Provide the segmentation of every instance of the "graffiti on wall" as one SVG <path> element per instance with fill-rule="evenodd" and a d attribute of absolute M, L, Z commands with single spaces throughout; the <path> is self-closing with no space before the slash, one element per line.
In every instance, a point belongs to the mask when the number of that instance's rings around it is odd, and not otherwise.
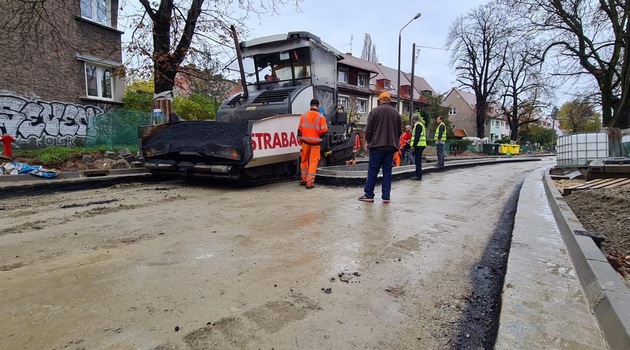
<path fill-rule="evenodd" d="M 58 146 L 74 146 L 82 144 L 85 139 L 87 132 L 88 119 L 103 112 L 100 108 L 93 106 L 78 105 L 70 103 L 58 102 L 49 102 L 37 100 L 30 100 L 20 96 L 8 93 L 0 93 L 0 128 L 15 137 L 17 145 L 33 147 Z"/>

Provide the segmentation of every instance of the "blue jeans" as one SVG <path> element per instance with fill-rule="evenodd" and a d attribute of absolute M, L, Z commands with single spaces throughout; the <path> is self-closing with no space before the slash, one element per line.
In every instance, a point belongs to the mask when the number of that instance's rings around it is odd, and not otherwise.
<path fill-rule="evenodd" d="M 413 153 L 415 164 L 415 176 L 418 178 L 422 178 L 422 155 L 425 148 L 424 146 L 420 147 L 416 147 Z"/>
<path fill-rule="evenodd" d="M 369 154 L 369 160 L 368 171 L 365 188 L 364 187 L 365 196 L 369 198 L 374 198 L 374 191 L 377 180 L 377 176 L 381 168 L 383 173 L 382 182 L 382 199 L 389 200 L 391 191 L 393 159 L 396 151 L 385 151 L 370 149 Z"/>
<path fill-rule="evenodd" d="M 444 166 L 444 142 L 441 142 L 437 143 L 436 141 L 437 159 L 437 167 L 439 168 L 443 168 Z"/>
<path fill-rule="evenodd" d="M 413 157 L 411 149 L 405 149 L 407 150 L 403 150 L 403 165 L 410 165 L 415 164 L 414 157 Z"/>

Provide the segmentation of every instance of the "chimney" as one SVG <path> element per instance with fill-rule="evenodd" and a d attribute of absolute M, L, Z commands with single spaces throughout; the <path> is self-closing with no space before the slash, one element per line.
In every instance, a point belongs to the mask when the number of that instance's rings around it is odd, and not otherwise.
<path fill-rule="evenodd" d="M 405 97 L 405 95 L 408 99 L 410 96 L 410 85 L 401 85 L 400 88 L 400 93 L 401 97 Z"/>
<path fill-rule="evenodd" d="M 351 56 L 352 56 L 352 53 L 348 52 L 347 51 L 346 55 Z"/>

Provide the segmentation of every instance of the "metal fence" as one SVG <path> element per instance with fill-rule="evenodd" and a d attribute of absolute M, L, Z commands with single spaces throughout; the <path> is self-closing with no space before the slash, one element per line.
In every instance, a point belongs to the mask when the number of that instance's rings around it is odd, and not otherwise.
<path fill-rule="evenodd" d="M 138 144 L 138 126 L 151 125 L 151 113 L 147 112 L 132 111 L 121 109 L 115 111 L 102 114 L 89 119 L 87 128 L 86 143 L 88 147 L 105 145 L 111 147 L 136 147 Z"/>

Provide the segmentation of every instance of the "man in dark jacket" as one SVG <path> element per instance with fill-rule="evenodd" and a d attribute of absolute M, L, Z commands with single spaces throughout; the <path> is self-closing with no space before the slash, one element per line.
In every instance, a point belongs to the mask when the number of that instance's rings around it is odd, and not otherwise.
<path fill-rule="evenodd" d="M 366 142 L 369 153 L 369 162 L 367 178 L 363 196 L 359 198 L 360 201 L 369 202 L 374 202 L 374 189 L 376 184 L 378 172 L 382 169 L 383 174 L 382 183 L 382 199 L 384 203 L 389 203 L 390 199 L 392 176 L 392 165 L 394 154 L 399 150 L 399 141 L 402 131 L 402 122 L 399 113 L 390 105 L 391 101 L 391 97 L 388 93 L 384 92 L 379 95 L 379 106 L 375 108 L 369 113 L 365 133 Z"/>

